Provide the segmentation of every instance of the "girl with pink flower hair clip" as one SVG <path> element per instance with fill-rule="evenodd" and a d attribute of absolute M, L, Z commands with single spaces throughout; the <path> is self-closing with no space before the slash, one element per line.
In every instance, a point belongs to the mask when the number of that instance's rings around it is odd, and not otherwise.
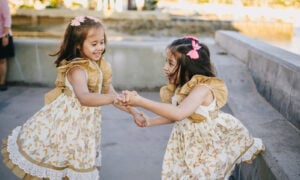
<path fill-rule="evenodd" d="M 3 141 L 2 153 L 4 157 L 5 164 L 21 179 L 59 179 L 82 180 L 99 180 L 99 170 L 101 166 L 101 106 L 112 104 L 121 110 L 131 113 L 135 119 L 143 118 L 135 108 L 121 106 L 114 103 L 118 95 L 112 85 L 112 70 L 110 64 L 103 58 L 106 48 L 106 37 L 104 28 L 100 21 L 96 18 L 88 16 L 78 16 L 71 20 L 65 32 L 62 43 L 58 51 L 51 56 L 57 56 L 55 62 L 58 74 L 55 82 L 56 88 L 45 94 L 45 106 L 26 121 L 24 125 L 16 127 L 8 138 Z"/>
<path fill-rule="evenodd" d="M 166 49 L 166 61 L 163 69 L 169 83 L 160 89 L 160 95 L 162 103 L 151 100 L 138 95 L 136 91 L 123 91 L 121 96 L 118 99 L 118 103 L 129 106 L 136 106 L 141 107 L 158 115 L 150 118 L 144 114 L 145 120 L 134 120 L 139 127 L 147 127 L 173 123 L 174 125 L 166 149 L 163 161 L 161 179 L 163 180 L 178 179 L 228 179 L 230 176 L 236 164 L 244 162 L 249 163 L 262 151 L 264 151 L 264 146 L 261 139 L 253 137 L 246 127 L 236 118 L 229 114 L 222 112 L 221 108 L 226 104 L 228 93 L 226 85 L 224 81 L 217 77 L 214 67 L 210 59 L 210 52 L 207 46 L 196 38 L 192 36 L 187 36 L 174 40 Z"/>
<path fill-rule="evenodd" d="M 85 20 L 85 19 L 89 19 L 94 21 L 97 22 L 95 23 L 100 22 L 99 19 L 96 18 L 91 16 L 78 16 L 73 19 L 71 21 L 70 25 L 73 26 L 80 26 L 82 22 L 83 23 Z"/>

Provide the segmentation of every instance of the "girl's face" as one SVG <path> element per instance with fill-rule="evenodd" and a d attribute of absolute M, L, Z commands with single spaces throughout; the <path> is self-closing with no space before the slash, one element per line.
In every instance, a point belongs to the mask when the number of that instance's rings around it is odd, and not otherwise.
<path fill-rule="evenodd" d="M 166 60 L 165 64 L 163 68 L 165 74 L 169 81 L 169 83 L 175 83 L 176 78 L 176 74 L 175 73 L 177 69 L 178 63 L 175 57 L 170 51 L 170 50 L 167 49 L 166 52 Z"/>
<path fill-rule="evenodd" d="M 82 47 L 77 47 L 79 48 L 81 57 L 90 59 L 95 61 L 100 59 L 105 49 L 105 45 L 104 32 L 103 28 L 91 28 L 88 32 L 87 36 L 83 43 Z"/>

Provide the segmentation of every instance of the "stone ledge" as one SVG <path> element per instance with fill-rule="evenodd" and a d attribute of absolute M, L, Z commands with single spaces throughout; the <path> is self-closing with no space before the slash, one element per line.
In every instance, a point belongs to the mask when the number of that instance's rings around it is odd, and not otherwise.
<path fill-rule="evenodd" d="M 257 179 L 283 179 L 296 180 L 300 178 L 299 170 L 300 168 L 300 136 L 299 129 L 290 122 L 299 123 L 299 115 L 291 116 L 295 119 L 287 119 L 294 113 L 299 113 L 299 109 L 292 108 L 283 113 L 277 110 L 278 104 L 283 106 L 286 103 L 270 101 L 263 92 L 261 86 L 265 86 L 265 89 L 270 88 L 273 93 L 268 97 L 276 99 L 277 95 L 281 97 L 285 94 L 294 98 L 286 99 L 294 104 L 299 105 L 299 98 L 294 96 L 290 91 L 285 91 L 288 89 L 299 88 L 294 84 L 285 83 L 290 71 L 295 83 L 300 75 L 293 71 L 298 68 L 298 63 L 290 60 L 283 60 L 289 57 L 298 57 L 297 55 L 286 52 L 282 54 L 279 49 L 271 46 L 260 49 L 260 47 L 268 45 L 261 45 L 262 42 L 257 41 L 234 32 L 218 31 L 215 39 L 219 47 L 214 48 L 223 54 L 227 54 L 235 57 L 221 56 L 214 57 L 220 73 L 220 77 L 226 81 L 229 88 L 229 99 L 228 103 L 235 116 L 242 121 L 251 132 L 256 136 L 262 138 L 266 148 L 266 152 L 255 161 L 253 166 L 247 166 L 243 165 L 239 166 L 240 176 L 244 179 L 249 179 L 254 174 L 258 175 Z M 276 69 L 272 70 L 273 67 L 281 67 L 286 69 L 284 73 L 279 72 L 280 70 Z M 282 89 L 280 92 L 274 92 L 274 87 Z M 260 55 L 254 56 L 254 51 Z M 270 57 L 278 56 L 275 60 Z M 282 97 L 281 101 L 287 100 Z M 267 85 L 272 83 L 272 87 Z M 280 73 L 281 77 L 276 76 Z M 283 83 L 284 85 L 278 86 Z"/>
<path fill-rule="evenodd" d="M 218 31 L 216 35 L 216 40 L 228 53 L 233 55 L 246 64 L 253 78 L 258 90 L 267 100 L 274 107 L 289 121 L 299 129 L 300 127 L 300 87 L 300 61 L 299 63 L 300 56 L 282 49 L 272 46 L 260 41 L 253 39 L 232 31 Z"/>

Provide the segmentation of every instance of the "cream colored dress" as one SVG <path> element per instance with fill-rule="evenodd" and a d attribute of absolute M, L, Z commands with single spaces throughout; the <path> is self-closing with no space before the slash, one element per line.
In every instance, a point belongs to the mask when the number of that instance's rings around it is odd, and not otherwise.
<path fill-rule="evenodd" d="M 253 138 L 249 131 L 244 126 L 240 121 L 231 115 L 218 111 L 217 116 L 213 116 L 211 112 L 215 111 L 217 107 L 217 92 L 210 85 L 203 78 L 198 76 L 192 80 L 193 82 L 189 86 L 190 91 L 195 85 L 200 84 L 207 86 L 214 92 L 215 97 L 213 102 L 208 106 L 199 106 L 194 113 L 206 118 L 203 118 L 200 123 L 187 118 L 175 123 L 167 146 L 163 162 L 162 173 L 162 179 L 167 180 L 203 180 L 228 179 L 235 165 L 242 162 L 249 162 L 260 152 L 264 150 L 264 146 L 261 139 Z M 179 97 L 176 95 L 172 97 L 172 104 L 176 106 Z"/>
<path fill-rule="evenodd" d="M 68 93 L 63 93 L 50 103 L 46 105 L 29 119 L 23 126 L 16 127 L 8 138 L 7 142 L 2 143 L 5 145 L 7 143 L 7 147 L 4 146 L 2 153 L 6 157 L 7 165 L 15 174 L 24 179 L 43 178 L 62 180 L 64 176 L 72 180 L 95 180 L 99 179 L 99 173 L 98 169 L 101 165 L 101 152 L 100 148 L 101 134 L 101 116 L 100 107 L 90 107 L 82 106 L 75 96 L 71 85 L 66 78 L 65 86 L 71 91 Z M 99 94 L 101 91 L 101 80 L 98 89 Z M 101 79 L 103 75 L 99 69 Z"/>

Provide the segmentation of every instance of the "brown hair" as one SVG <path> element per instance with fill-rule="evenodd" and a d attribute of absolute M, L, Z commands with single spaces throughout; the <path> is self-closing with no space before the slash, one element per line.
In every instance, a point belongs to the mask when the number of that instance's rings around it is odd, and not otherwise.
<path fill-rule="evenodd" d="M 208 48 L 205 44 L 199 42 L 196 38 L 189 36 L 190 37 L 185 37 L 180 39 L 174 40 L 171 44 L 167 46 L 167 48 L 175 57 L 178 63 L 177 66 L 175 73 L 180 73 L 178 83 L 177 85 L 181 86 L 183 85 L 193 77 L 193 76 L 198 74 L 210 77 L 214 77 L 216 76 L 216 72 L 214 67 L 210 59 L 210 52 Z M 192 50 L 196 50 L 194 49 L 193 48 L 192 41 L 201 47 L 197 50 L 195 51 L 199 54 L 197 58 L 192 58 L 188 55 L 187 54 Z"/>
<path fill-rule="evenodd" d="M 79 50 L 77 49 L 77 45 L 82 46 L 85 39 L 86 39 L 88 32 L 91 28 L 104 28 L 101 22 L 96 19 L 97 18 L 86 16 L 85 17 L 84 15 L 82 23 L 81 21 L 78 25 L 71 25 L 73 20 L 77 19 L 75 18 L 69 23 L 65 32 L 63 40 L 59 49 L 56 53 L 52 54 L 49 55 L 52 56 L 57 56 L 57 58 L 54 63 L 55 63 L 57 68 L 59 66 L 61 61 L 65 60 L 69 61 L 75 58 L 80 56 Z M 107 43 L 105 32 L 104 35 L 104 39 L 106 45 L 106 41 Z M 103 53 L 104 55 L 105 51 L 105 49 Z"/>

